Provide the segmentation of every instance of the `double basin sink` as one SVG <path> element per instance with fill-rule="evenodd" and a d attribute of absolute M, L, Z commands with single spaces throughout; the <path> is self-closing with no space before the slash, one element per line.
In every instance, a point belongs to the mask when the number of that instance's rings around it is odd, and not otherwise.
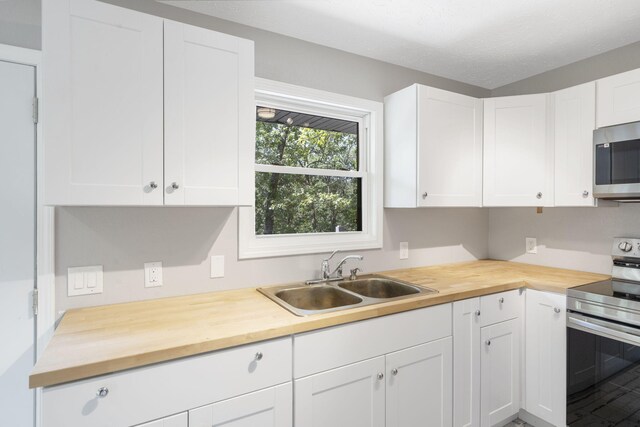
<path fill-rule="evenodd" d="M 364 306 L 438 292 L 433 289 L 421 287 L 382 277 L 371 276 L 357 279 L 311 285 L 306 284 L 258 288 L 260 292 L 294 314 L 300 316 L 325 313 Z"/>

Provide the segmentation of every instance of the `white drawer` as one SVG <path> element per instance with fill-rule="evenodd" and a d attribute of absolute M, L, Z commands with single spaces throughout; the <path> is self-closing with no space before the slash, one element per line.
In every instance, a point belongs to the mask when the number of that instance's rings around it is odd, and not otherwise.
<path fill-rule="evenodd" d="M 410 347 L 450 336 L 452 329 L 452 307 L 450 303 L 352 323 L 296 335 L 294 337 L 294 378 L 299 378 Z"/>
<path fill-rule="evenodd" d="M 108 426 L 112 427 L 134 425 L 264 388 L 291 381 L 292 349 L 290 336 L 176 360 L 56 386 L 46 387 L 43 394 L 43 411 L 44 427 Z M 108 388 L 108 395 L 100 398 L 95 395 L 102 386 Z M 262 353 L 262 359 L 256 360 L 257 352 Z"/>
<path fill-rule="evenodd" d="M 480 326 L 483 327 L 515 318 L 521 317 L 522 309 L 521 289 L 517 289 L 510 291 L 488 295 L 480 297 Z"/>

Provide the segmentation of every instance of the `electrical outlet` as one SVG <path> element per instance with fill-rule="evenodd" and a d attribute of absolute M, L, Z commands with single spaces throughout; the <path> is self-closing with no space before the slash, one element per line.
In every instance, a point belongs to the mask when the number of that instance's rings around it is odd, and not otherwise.
<path fill-rule="evenodd" d="M 162 262 L 150 262 L 144 264 L 145 276 L 145 287 L 157 287 L 163 285 Z"/>
<path fill-rule="evenodd" d="M 220 278 L 224 277 L 224 256 L 211 256 L 210 261 L 210 278 Z"/>
<path fill-rule="evenodd" d="M 525 244 L 526 252 L 532 254 L 536 254 L 537 252 L 537 239 L 535 238 L 531 238 L 527 237 L 526 239 L 525 237 Z"/>
<path fill-rule="evenodd" d="M 408 242 L 400 242 L 399 249 L 399 259 L 408 259 L 409 257 L 409 246 Z"/>

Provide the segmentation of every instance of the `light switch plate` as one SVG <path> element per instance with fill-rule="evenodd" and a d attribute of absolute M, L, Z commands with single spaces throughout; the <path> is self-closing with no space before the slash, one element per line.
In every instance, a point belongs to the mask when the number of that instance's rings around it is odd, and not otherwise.
<path fill-rule="evenodd" d="M 211 256 L 210 263 L 211 263 L 210 274 L 210 278 L 220 278 L 224 277 L 224 256 Z"/>
<path fill-rule="evenodd" d="M 408 242 L 400 242 L 399 249 L 399 259 L 408 259 L 409 257 L 409 246 Z"/>
<path fill-rule="evenodd" d="M 88 295 L 93 294 L 98 294 L 103 292 L 103 265 L 98 265 L 96 266 L 70 267 L 68 270 L 67 280 L 68 296 Z"/>
<path fill-rule="evenodd" d="M 537 252 L 537 239 L 528 237 L 526 239 L 525 237 L 525 242 L 526 252 L 532 254 L 536 254 Z"/>
<path fill-rule="evenodd" d="M 144 264 L 145 278 L 145 287 L 158 287 L 163 285 L 162 262 L 149 262 Z"/>

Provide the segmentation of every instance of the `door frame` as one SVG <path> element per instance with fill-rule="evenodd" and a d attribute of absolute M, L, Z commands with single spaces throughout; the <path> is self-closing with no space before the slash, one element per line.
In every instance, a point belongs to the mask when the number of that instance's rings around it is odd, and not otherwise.
<path fill-rule="evenodd" d="M 0 60 L 35 67 L 35 95 L 38 99 L 38 121 L 36 125 L 36 225 L 36 270 L 34 287 L 38 292 L 33 294 L 34 298 L 38 298 L 37 304 L 38 312 L 35 316 L 35 322 L 34 341 L 36 360 L 40 357 L 46 345 L 53 334 L 55 323 L 55 291 L 54 234 L 55 229 L 54 214 L 54 208 L 43 204 L 44 196 L 44 178 L 43 169 L 44 151 L 42 131 L 42 80 L 41 51 L 8 45 L 0 44 Z M 37 388 L 35 392 L 35 426 L 42 426 L 41 408 L 42 388 Z"/>

